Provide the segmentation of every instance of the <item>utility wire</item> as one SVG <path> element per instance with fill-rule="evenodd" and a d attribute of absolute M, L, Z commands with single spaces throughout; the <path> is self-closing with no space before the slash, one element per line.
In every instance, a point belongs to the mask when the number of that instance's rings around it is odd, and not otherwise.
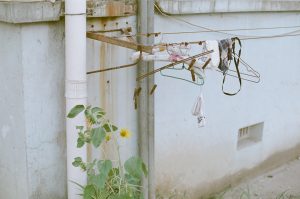
<path fill-rule="evenodd" d="M 292 34 L 295 33 L 300 32 L 300 29 L 299 29 L 281 34 L 275 35 L 266 35 L 262 36 L 252 35 L 245 35 L 229 33 L 227 32 L 238 31 L 245 31 L 264 30 L 285 29 L 300 28 L 300 25 L 288 26 L 267 27 L 244 28 L 226 29 L 213 29 L 202 26 L 195 24 L 192 23 L 177 17 L 171 15 L 162 11 L 160 7 L 155 4 L 154 3 L 155 8 L 161 13 L 161 15 L 180 21 L 192 26 L 198 27 L 205 30 L 190 31 L 174 32 L 161 32 L 145 33 L 141 33 L 131 34 L 131 36 L 148 36 L 146 37 L 153 36 L 163 35 L 184 34 L 191 34 L 202 33 L 211 32 L 223 34 L 236 37 L 241 37 L 241 40 L 247 40 L 271 38 L 276 38 L 288 36 L 298 36 L 298 34 Z M 121 36 L 117 36 L 113 38 L 121 38 L 129 36 L 127 35 L 123 35 Z"/>
<path fill-rule="evenodd" d="M 161 15 L 183 22 L 189 25 L 198 27 L 205 30 L 190 31 L 172 32 L 161 32 L 145 33 L 141 33 L 131 34 L 131 36 L 148 36 L 146 37 L 153 36 L 163 35 L 184 34 L 190 34 L 203 33 L 212 32 L 229 35 L 229 36 L 248 37 L 259 37 L 261 36 L 253 35 L 245 35 L 229 33 L 227 32 L 240 31 L 244 31 L 265 30 L 286 29 L 300 28 L 300 25 L 286 26 L 264 27 L 244 28 L 223 29 L 213 29 L 202 26 L 195 24 L 174 16 L 161 10 L 161 8 L 155 4 L 154 3 L 155 8 L 161 13 Z M 284 35 L 291 34 L 300 31 L 300 29 L 297 29 L 297 30 L 281 34 Z M 115 36 L 114 38 L 120 38 L 127 37 L 127 35 L 123 35 L 119 36 Z"/>
<path fill-rule="evenodd" d="M 192 23 L 177 17 L 171 15 L 162 11 L 160 7 L 155 4 L 154 3 L 155 8 L 161 13 L 161 15 L 183 22 L 189 25 L 204 29 L 204 30 L 193 31 L 173 32 L 164 32 L 142 33 L 132 34 L 129 36 L 148 36 L 146 37 L 153 36 L 163 35 L 182 34 L 192 34 L 208 32 L 213 32 L 227 35 L 229 36 L 240 37 L 241 40 L 249 40 L 262 39 L 277 38 L 284 37 L 299 36 L 300 34 L 293 34 L 300 32 L 300 29 L 280 34 L 274 35 L 265 35 L 261 36 L 253 35 L 245 35 L 229 33 L 228 32 L 234 31 L 265 30 L 281 29 L 298 28 L 300 27 L 300 25 L 288 26 L 266 27 L 246 28 L 224 29 L 216 30 L 218 29 L 213 29 L 202 26 L 195 24 Z M 118 36 L 112 38 L 119 38 L 128 37 L 128 35 L 121 35 L 123 36 Z M 186 42 L 189 43 L 197 43 L 195 42 Z"/>
<path fill-rule="evenodd" d="M 216 30 L 202 26 L 195 24 L 185 20 L 171 15 L 162 11 L 160 7 L 155 4 L 154 5 L 155 7 L 158 11 L 160 13 L 164 16 L 174 19 L 178 21 L 180 21 L 192 26 L 200 28 L 210 32 L 214 32 L 223 34 L 236 37 L 245 37 L 250 38 L 248 37 L 254 38 L 254 37 L 258 38 L 263 37 L 270 37 L 270 36 L 274 37 L 287 35 L 295 33 L 300 31 L 300 29 L 298 29 L 294 31 L 288 32 L 281 34 L 277 35 L 259 36 L 248 35 L 234 34 L 226 32 L 225 32 L 222 30 Z M 177 33 L 180 34 L 180 32 Z"/>
<path fill-rule="evenodd" d="M 267 39 L 278 38 L 285 37 L 289 37 L 300 36 L 300 33 L 296 34 L 282 35 L 263 36 L 259 37 L 248 37 L 242 38 L 239 40 L 252 40 Z M 173 43 L 166 43 L 153 45 L 157 47 L 161 45 L 174 45 L 178 44 L 176 45 L 185 44 L 199 44 L 205 41 L 185 41 L 187 42 Z"/>

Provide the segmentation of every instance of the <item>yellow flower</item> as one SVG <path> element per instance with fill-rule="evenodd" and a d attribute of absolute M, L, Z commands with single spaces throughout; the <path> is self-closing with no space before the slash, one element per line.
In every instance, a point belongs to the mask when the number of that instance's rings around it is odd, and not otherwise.
<path fill-rule="evenodd" d="M 120 136 L 124 138 L 129 138 L 131 135 L 130 131 L 128 129 L 124 129 L 124 128 L 120 130 Z"/>
<path fill-rule="evenodd" d="M 111 137 L 110 135 L 106 135 L 105 139 L 106 141 L 106 142 L 110 141 Z"/>

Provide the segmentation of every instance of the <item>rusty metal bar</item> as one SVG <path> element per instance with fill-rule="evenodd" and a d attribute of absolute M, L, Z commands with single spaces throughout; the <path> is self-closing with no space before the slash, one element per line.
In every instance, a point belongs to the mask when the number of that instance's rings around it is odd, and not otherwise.
<path fill-rule="evenodd" d="M 127 29 L 122 29 L 122 31 L 121 29 L 122 33 L 126 35 L 127 39 L 131 42 L 136 43 L 136 42 L 133 37 L 132 37 Z"/>
<path fill-rule="evenodd" d="M 131 32 L 132 30 L 132 28 L 130 27 L 126 27 L 128 28 L 120 28 L 116 29 L 104 30 L 96 30 L 90 31 L 88 32 L 97 33 L 102 33 L 115 32 L 119 32 L 117 31 L 123 32 L 128 31 L 126 32 Z"/>
<path fill-rule="evenodd" d="M 102 69 L 92 70 L 94 71 L 89 71 L 86 73 L 87 75 L 97 73 L 105 72 L 113 70 L 117 70 L 130 67 L 137 65 L 142 59 L 142 53 L 140 50 L 140 55 L 138 60 L 136 62 L 129 64 L 121 65 L 113 67 L 106 68 Z"/>
<path fill-rule="evenodd" d="M 87 75 L 91 74 L 105 72 L 113 70 L 116 70 L 126 68 L 137 65 L 139 62 L 139 60 L 131 64 L 124 65 L 113 67 L 101 69 L 90 71 L 85 74 L 89 74 Z"/>
<path fill-rule="evenodd" d="M 140 50 L 147 53 L 152 53 L 153 47 L 154 46 L 149 46 L 141 45 L 128 41 L 118 39 L 110 37 L 104 35 L 91 32 L 87 32 L 86 36 L 88 37 L 86 38 L 97 40 L 103 42 L 104 42 L 126 48 L 136 50 L 136 51 Z"/>

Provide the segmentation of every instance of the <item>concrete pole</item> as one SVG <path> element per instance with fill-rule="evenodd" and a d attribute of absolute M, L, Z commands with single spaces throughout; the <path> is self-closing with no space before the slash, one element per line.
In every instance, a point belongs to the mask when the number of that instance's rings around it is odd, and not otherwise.
<path fill-rule="evenodd" d="M 86 0 L 65 0 L 65 48 L 66 70 L 66 95 L 66 112 L 68 113 L 74 106 L 79 104 L 86 105 L 87 101 L 86 65 Z M 76 182 L 82 185 L 86 185 L 87 179 L 87 175 L 78 168 L 73 167 L 72 163 L 75 157 L 82 157 L 82 161 L 86 161 L 87 152 L 85 147 L 79 149 L 76 147 L 77 143 L 77 137 L 76 126 L 85 126 L 86 124 L 85 119 L 83 114 L 81 114 L 72 119 L 67 119 L 66 123 L 67 139 L 67 169 L 68 191 L 68 199 L 81 199 L 80 192 L 80 188 L 70 181 Z"/>
<path fill-rule="evenodd" d="M 154 76 L 149 76 L 151 77 L 145 79 L 138 83 L 142 90 L 140 97 L 139 95 L 138 118 L 139 140 L 139 151 L 141 156 L 145 162 L 148 167 L 149 173 L 148 178 L 143 180 L 143 185 L 146 189 L 144 191 L 144 199 L 155 199 L 155 175 L 154 152 L 154 95 L 149 95 L 150 90 L 154 84 Z M 147 33 L 154 32 L 154 0 L 138 0 L 137 26 L 137 32 L 143 33 Z M 142 63 L 138 65 L 138 74 L 144 74 L 154 69 L 154 65 L 153 61 L 149 62 Z M 139 37 L 137 42 L 147 45 L 152 45 L 154 41 L 154 37 Z"/>

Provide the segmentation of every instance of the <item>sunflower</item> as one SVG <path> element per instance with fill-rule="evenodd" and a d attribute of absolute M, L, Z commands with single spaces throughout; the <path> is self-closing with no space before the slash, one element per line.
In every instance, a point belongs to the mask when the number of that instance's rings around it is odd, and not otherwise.
<path fill-rule="evenodd" d="M 106 141 L 107 142 L 111 140 L 111 136 L 110 135 L 106 135 L 105 139 Z"/>
<path fill-rule="evenodd" d="M 130 131 L 128 129 L 124 129 L 124 128 L 120 130 L 120 136 L 124 138 L 129 138 L 131 135 Z"/>

